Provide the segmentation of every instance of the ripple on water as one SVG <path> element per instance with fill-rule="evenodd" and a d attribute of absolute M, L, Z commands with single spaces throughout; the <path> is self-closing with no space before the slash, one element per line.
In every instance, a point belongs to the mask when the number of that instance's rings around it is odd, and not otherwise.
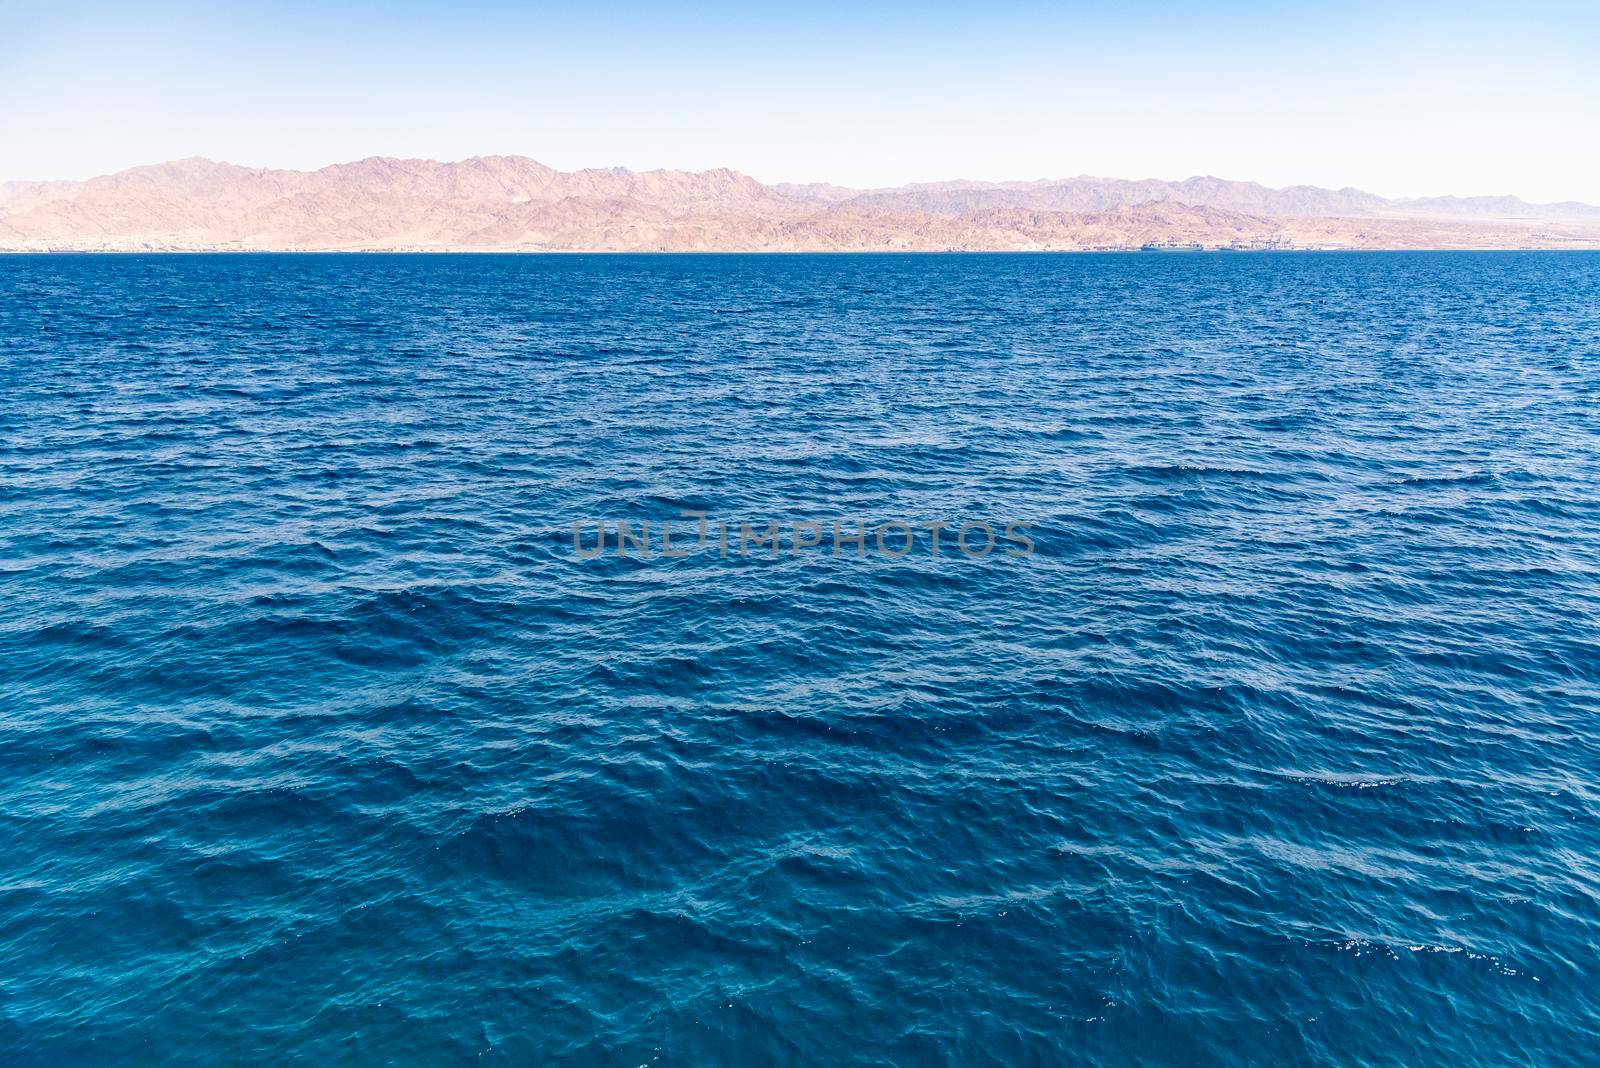
<path fill-rule="evenodd" d="M 0 257 L 0 564 L 8 609 L 0 620 L 0 1045 L 15 1063 L 444 1062 L 713 1063 L 1561 1063 L 1600 1048 L 1593 959 L 1600 936 L 1600 423 L 1600 255 L 1420 255 L 756 257 Z M 831 555 L 575 560 L 572 521 L 677 519 L 684 508 L 727 519 L 1032 520 L 1033 557 Z"/>

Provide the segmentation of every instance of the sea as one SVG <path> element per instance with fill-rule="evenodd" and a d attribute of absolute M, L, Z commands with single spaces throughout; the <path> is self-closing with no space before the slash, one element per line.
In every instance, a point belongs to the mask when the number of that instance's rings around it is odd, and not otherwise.
<path fill-rule="evenodd" d="M 125 1065 L 1550 1065 L 1600 1062 L 1600 253 L 1289 253 L 1009 255 L 17 255 L 0 258 L 0 1054 L 6 1066 Z"/>

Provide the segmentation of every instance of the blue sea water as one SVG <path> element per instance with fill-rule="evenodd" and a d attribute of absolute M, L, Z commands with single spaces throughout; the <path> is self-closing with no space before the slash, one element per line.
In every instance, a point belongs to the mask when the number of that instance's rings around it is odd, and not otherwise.
<path fill-rule="evenodd" d="M 1010 256 L 146 256 L 0 257 L 0 1058 L 5 1064 L 1136 1064 L 1541 1065 L 1600 1061 L 1600 254 L 1393 254 Z M 686 508 L 726 521 L 1030 521 L 1033 555 L 912 552 L 579 556 L 573 522 L 677 520 Z"/>

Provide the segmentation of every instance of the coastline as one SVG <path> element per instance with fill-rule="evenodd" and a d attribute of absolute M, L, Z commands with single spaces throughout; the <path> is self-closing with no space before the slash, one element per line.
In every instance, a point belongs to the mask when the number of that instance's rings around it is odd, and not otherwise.
<path fill-rule="evenodd" d="M 146 166 L 81 181 L 0 184 L 0 250 L 15 252 L 394 252 L 487 253 L 1160 252 L 1307 250 L 1511 250 L 1600 248 L 1600 207 L 1574 202 L 1535 204 L 1512 197 L 1442 197 L 1395 201 L 1352 189 L 1270 188 L 1257 183 L 1198 177 L 1178 181 L 1077 178 L 1022 182 L 951 182 L 873 189 L 768 185 L 735 171 L 556 170 L 524 157 L 477 157 L 456 162 L 374 158 L 307 171 L 261 170 L 196 158 Z"/>
<path fill-rule="evenodd" d="M 1068 256 L 1115 255 L 1175 259 L 1222 254 L 1243 256 L 1384 253 L 1600 252 L 1600 237 L 1591 243 L 1552 245 L 1457 245 L 1300 247 L 1283 249 L 1239 249 L 1217 246 L 1182 251 L 1148 250 L 1135 247 L 1091 248 L 941 248 L 937 249 L 821 248 L 778 249 L 758 248 L 695 249 L 575 248 L 378 247 L 374 248 L 328 247 L 321 248 L 165 246 L 96 248 L 90 247 L 29 248 L 0 246 L 0 256 L 225 255 L 331 255 L 572 256 L 943 256 L 947 255 Z"/>

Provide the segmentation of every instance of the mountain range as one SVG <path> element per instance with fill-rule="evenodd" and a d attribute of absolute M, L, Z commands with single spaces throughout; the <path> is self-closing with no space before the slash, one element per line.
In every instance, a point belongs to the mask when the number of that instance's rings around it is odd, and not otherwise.
<path fill-rule="evenodd" d="M 307 171 L 253 168 L 195 158 L 139 167 L 83 181 L 12 182 L 0 185 L 0 250 L 347 250 L 618 251 L 987 250 L 1123 248 L 1162 243 L 1224 247 L 1467 248 L 1600 247 L 1600 207 L 1577 203 L 1533 204 L 1508 196 L 1388 199 L 1355 189 L 1281 188 L 1209 177 L 1172 181 L 1083 177 L 1023 182 L 952 181 L 858 190 L 826 184 L 765 184 L 736 171 L 590 169 L 562 172 L 522 156 L 485 156 L 454 162 L 376 157 Z"/>

